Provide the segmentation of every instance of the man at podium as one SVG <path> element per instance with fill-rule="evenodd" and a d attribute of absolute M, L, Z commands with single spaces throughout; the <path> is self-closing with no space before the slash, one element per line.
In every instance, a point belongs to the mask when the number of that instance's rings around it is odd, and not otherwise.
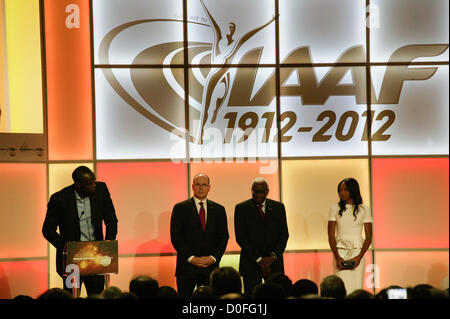
<path fill-rule="evenodd" d="M 63 278 L 64 271 L 63 267 L 63 252 L 66 242 L 71 241 L 90 241 L 115 240 L 117 233 L 117 225 L 118 221 L 116 216 L 114 207 L 106 184 L 102 182 L 96 182 L 95 174 L 86 166 L 79 166 L 73 171 L 72 176 L 74 183 L 53 194 L 48 203 L 47 211 L 42 230 L 43 236 L 57 249 L 56 262 L 57 273 Z M 104 275 L 96 275 L 92 276 L 80 276 L 80 288 L 83 281 L 88 295 L 95 294 L 100 294 L 104 288 Z M 71 288 L 67 286 L 64 279 L 64 289 L 71 291 Z M 106 233 L 104 237 L 102 221 L 106 227 Z M 56 231 L 59 226 L 59 233 Z"/>

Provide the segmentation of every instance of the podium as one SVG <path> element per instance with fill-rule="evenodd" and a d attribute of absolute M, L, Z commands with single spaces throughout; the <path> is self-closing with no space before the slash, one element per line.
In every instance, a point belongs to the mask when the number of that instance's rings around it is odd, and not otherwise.
<path fill-rule="evenodd" d="M 112 273 L 118 274 L 118 240 L 114 240 L 110 241 L 85 241 L 81 242 L 77 241 L 71 241 L 66 243 L 63 253 L 63 263 L 65 280 L 71 275 L 72 291 L 74 298 L 78 298 L 81 290 L 80 280 L 79 276 L 105 275 L 105 288 L 109 287 L 110 277 L 111 272 Z"/>

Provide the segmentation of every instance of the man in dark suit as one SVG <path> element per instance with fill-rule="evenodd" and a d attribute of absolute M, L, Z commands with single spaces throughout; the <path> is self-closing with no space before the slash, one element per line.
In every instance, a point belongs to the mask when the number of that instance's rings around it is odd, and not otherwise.
<path fill-rule="evenodd" d="M 266 279 L 272 273 L 284 273 L 283 253 L 289 237 L 284 204 L 267 198 L 269 191 L 269 187 L 267 181 L 262 178 L 256 178 L 252 185 L 252 198 L 236 205 L 234 218 L 236 239 L 241 249 L 239 267 L 239 272 L 243 276 L 244 288 L 244 292 L 247 296 L 251 296 L 253 288 L 258 284 L 262 282 L 262 278 Z"/>
<path fill-rule="evenodd" d="M 66 242 L 71 241 L 88 241 L 115 240 L 117 233 L 117 220 L 114 207 L 106 184 L 102 182 L 96 182 L 96 178 L 93 172 L 87 166 L 79 166 L 72 172 L 73 184 L 53 194 L 48 203 L 47 211 L 42 230 L 43 236 L 57 249 L 56 266 L 58 274 L 62 277 L 64 273 L 63 264 L 63 252 Z M 80 286 L 84 281 L 88 295 L 95 294 L 100 294 L 104 288 L 104 276 L 80 276 Z M 103 233 L 102 221 L 106 227 L 106 233 L 104 238 Z M 67 286 L 64 279 L 64 289 L 71 291 L 70 287 Z M 56 231 L 59 226 L 59 233 Z"/>
<path fill-rule="evenodd" d="M 176 273 L 178 293 L 180 298 L 190 298 L 196 286 L 209 285 L 209 277 L 212 270 L 219 266 L 220 261 L 225 251 L 229 237 L 227 225 L 227 217 L 223 206 L 206 198 L 210 189 L 210 184 L 209 177 L 204 174 L 197 174 L 193 180 L 192 187 L 194 195 L 192 198 L 176 204 L 173 209 L 171 219 L 171 241 L 177 253 Z"/>

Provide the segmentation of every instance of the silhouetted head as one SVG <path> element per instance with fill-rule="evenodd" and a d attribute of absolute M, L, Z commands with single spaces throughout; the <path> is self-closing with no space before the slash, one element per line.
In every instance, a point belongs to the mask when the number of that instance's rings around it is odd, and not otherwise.
<path fill-rule="evenodd" d="M 67 291 L 60 288 L 51 288 L 39 296 L 38 299 L 73 299 L 73 296 Z"/>
<path fill-rule="evenodd" d="M 223 295 L 230 293 L 241 293 L 242 287 L 241 278 L 239 273 L 234 268 L 230 267 L 220 267 L 213 270 L 210 276 L 210 286 L 215 296 L 218 298 Z"/>
<path fill-rule="evenodd" d="M 320 295 L 321 297 L 325 297 L 339 299 L 344 299 L 346 296 L 346 290 L 345 285 L 342 279 L 336 275 L 331 275 L 326 277 L 325 277 L 320 284 Z"/>
<path fill-rule="evenodd" d="M 136 295 L 140 299 L 156 299 L 158 295 L 158 282 L 152 278 L 148 276 L 138 276 L 130 282 L 129 288 L 130 292 Z"/>
<path fill-rule="evenodd" d="M 215 296 L 212 290 L 209 286 L 199 286 L 194 290 L 192 294 L 191 299 L 215 299 Z"/>
<path fill-rule="evenodd" d="M 317 295 L 318 293 L 318 289 L 317 285 L 313 281 L 306 279 L 300 279 L 292 285 L 291 294 L 292 296 L 297 297 L 299 298 L 310 294 L 314 294 Z"/>
<path fill-rule="evenodd" d="M 277 284 L 281 287 L 282 287 L 284 291 L 286 296 L 290 296 L 291 294 L 292 284 L 292 280 L 286 275 L 282 273 L 273 273 L 267 278 L 267 282 L 269 283 L 273 283 Z"/>
<path fill-rule="evenodd" d="M 350 294 L 345 297 L 345 299 L 373 299 L 374 297 L 372 293 L 363 289 L 357 289 Z"/>
<path fill-rule="evenodd" d="M 178 295 L 175 289 L 169 286 L 160 286 L 158 292 L 158 299 L 178 299 Z"/>
<path fill-rule="evenodd" d="M 100 295 L 103 299 L 117 299 L 121 296 L 122 292 L 121 291 L 118 287 L 112 286 L 110 286 L 102 291 Z"/>
<path fill-rule="evenodd" d="M 280 285 L 273 283 L 261 283 L 254 287 L 253 291 L 252 292 L 252 299 L 285 299 L 286 295 L 283 289 Z"/>

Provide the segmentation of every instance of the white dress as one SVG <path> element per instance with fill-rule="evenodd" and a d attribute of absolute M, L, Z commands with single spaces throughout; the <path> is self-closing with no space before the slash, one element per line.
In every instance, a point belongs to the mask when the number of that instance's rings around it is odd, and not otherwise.
<path fill-rule="evenodd" d="M 364 223 L 371 223 L 373 222 L 370 210 L 366 205 L 362 204 L 359 207 L 356 220 L 353 214 L 354 205 L 346 204 L 346 210 L 342 212 L 342 218 L 339 214 L 340 204 L 336 203 L 331 206 L 329 213 L 329 221 L 336 221 L 336 244 L 339 255 L 345 260 L 351 259 L 357 256 L 360 252 L 364 242 L 363 232 L 363 228 Z M 352 270 L 339 270 L 337 267 L 335 258 L 333 258 L 333 267 L 335 274 L 341 278 L 344 282 L 347 294 L 349 294 L 358 289 L 362 289 L 365 269 L 365 256 L 361 260 L 359 266 Z"/>

